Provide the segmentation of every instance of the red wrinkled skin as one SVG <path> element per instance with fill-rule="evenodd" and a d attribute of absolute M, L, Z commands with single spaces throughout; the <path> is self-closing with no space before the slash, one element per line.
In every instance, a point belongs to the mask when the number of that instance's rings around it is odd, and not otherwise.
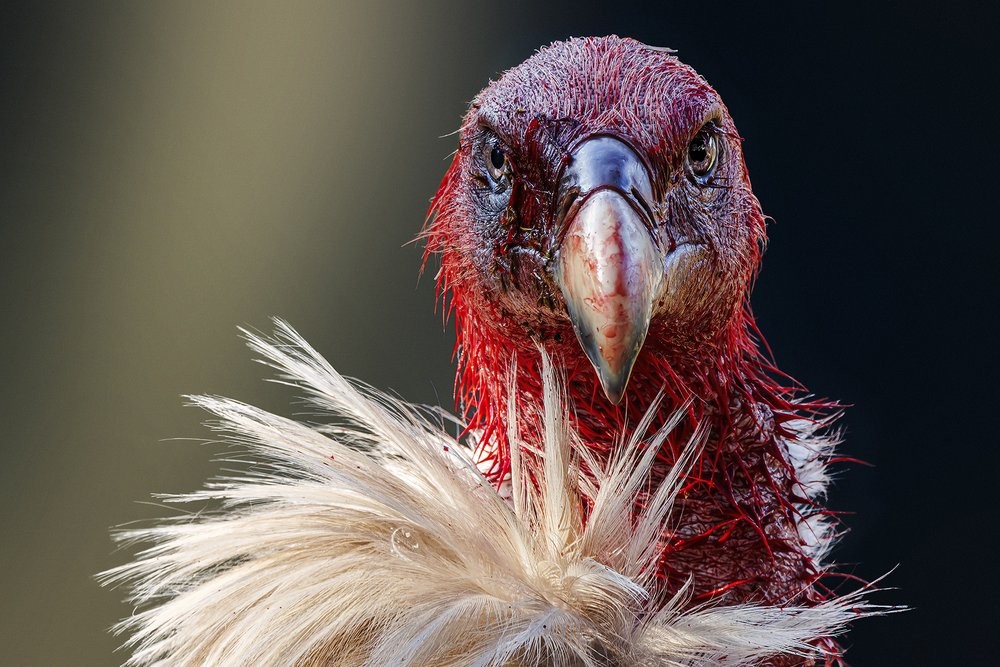
<path fill-rule="evenodd" d="M 551 45 L 489 86 L 474 100 L 462 128 L 459 150 L 433 202 L 426 235 L 428 252 L 440 255 L 439 289 L 456 324 L 456 397 L 499 482 L 509 470 L 506 414 L 511 368 L 515 366 L 519 428 L 531 429 L 541 397 L 537 345 L 544 346 L 564 372 L 577 426 L 589 447 L 606 453 L 663 391 L 653 431 L 692 396 L 685 418 L 660 451 L 654 483 L 662 479 L 696 428 L 708 428 L 709 441 L 687 481 L 678 506 L 679 523 L 664 531 L 661 587 L 671 594 L 691 578 L 696 602 L 812 605 L 827 598 L 825 565 L 815 562 L 797 527 L 802 516 L 826 512 L 815 500 L 796 495 L 796 472 L 787 452 L 791 420 L 831 421 L 835 404 L 804 400 L 801 389 L 771 365 L 747 301 L 766 237 L 764 217 L 750 187 L 736 129 L 718 95 L 701 77 L 666 51 L 615 37 L 574 40 Z M 657 310 L 620 406 L 606 400 L 592 367 L 576 339 L 551 271 L 561 238 L 554 198 L 559 174 L 575 141 L 604 133 L 623 139 L 647 161 L 656 197 L 654 238 L 666 249 L 693 242 L 696 249 L 674 296 Z M 686 149 L 693 136 L 709 120 L 717 127 L 724 144 L 717 187 L 705 188 L 692 184 L 683 171 Z M 513 163 L 509 189 L 497 206 L 476 175 L 483 132 L 497 136 Z M 831 665 L 841 653 L 834 640 L 821 640 Z M 768 663 L 776 666 L 814 664 L 791 656 Z"/>

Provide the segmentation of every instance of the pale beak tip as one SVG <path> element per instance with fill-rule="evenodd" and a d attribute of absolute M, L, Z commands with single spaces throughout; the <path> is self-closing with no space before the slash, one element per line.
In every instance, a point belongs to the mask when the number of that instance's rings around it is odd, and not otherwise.
<path fill-rule="evenodd" d="M 613 405 L 619 405 L 623 399 L 625 391 L 630 379 L 632 369 L 642 343 L 632 346 L 632 350 L 623 357 L 620 365 L 616 370 L 602 359 L 597 359 L 596 355 L 588 354 L 594 366 L 603 391 L 609 401 Z M 591 349 L 586 351 L 590 353 Z"/>
<path fill-rule="evenodd" d="M 607 398 L 612 405 L 616 405 L 620 404 L 624 396 L 625 388 L 628 382 L 616 377 L 609 377 L 602 374 L 600 377 L 602 387 Z"/>

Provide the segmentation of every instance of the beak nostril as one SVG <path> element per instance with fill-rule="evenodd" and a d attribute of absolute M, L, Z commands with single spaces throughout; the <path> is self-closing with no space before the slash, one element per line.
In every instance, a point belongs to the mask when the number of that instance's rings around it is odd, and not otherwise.
<path fill-rule="evenodd" d="M 636 149 L 617 137 L 606 135 L 588 137 L 572 149 L 572 159 L 565 164 L 558 180 L 562 192 L 575 188 L 582 195 L 588 195 L 602 188 L 614 189 L 627 196 L 633 196 L 638 200 L 648 203 L 653 200 L 653 186 L 649 168 Z"/>
<path fill-rule="evenodd" d="M 556 229 L 562 228 L 564 222 L 569 216 L 570 211 L 578 199 L 580 194 L 580 187 L 573 186 L 566 189 L 562 194 L 559 199 L 554 221 Z"/>
<path fill-rule="evenodd" d="M 637 188 L 633 187 L 630 192 L 635 202 L 642 210 L 651 229 L 656 226 L 657 221 L 656 216 L 649 203 L 643 195 Z"/>

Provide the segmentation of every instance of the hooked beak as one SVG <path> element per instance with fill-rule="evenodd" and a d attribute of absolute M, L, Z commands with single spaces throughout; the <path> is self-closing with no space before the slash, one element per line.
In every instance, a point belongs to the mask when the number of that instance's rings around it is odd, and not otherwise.
<path fill-rule="evenodd" d="M 560 184 L 560 200 L 563 204 L 562 239 L 559 249 L 556 277 L 578 340 L 594 367 L 606 396 L 613 405 L 622 400 L 634 364 L 645 339 L 655 304 L 660 296 L 664 280 L 664 254 L 651 235 L 652 222 L 645 203 L 653 199 L 648 170 L 636 153 L 624 143 L 610 136 L 600 136 L 586 140 L 575 149 Z"/>

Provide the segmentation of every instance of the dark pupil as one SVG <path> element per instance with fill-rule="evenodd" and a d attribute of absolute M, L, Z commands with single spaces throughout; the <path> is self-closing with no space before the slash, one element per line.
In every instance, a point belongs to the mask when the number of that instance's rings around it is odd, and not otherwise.
<path fill-rule="evenodd" d="M 697 136 L 691 143 L 689 147 L 689 153 L 690 157 L 693 162 L 704 162 L 708 157 L 708 149 L 705 139 L 701 136 Z"/>
<path fill-rule="evenodd" d="M 502 149 L 498 147 L 493 147 L 490 156 L 490 162 L 494 169 L 498 171 L 502 169 L 505 163 L 505 155 Z"/>

